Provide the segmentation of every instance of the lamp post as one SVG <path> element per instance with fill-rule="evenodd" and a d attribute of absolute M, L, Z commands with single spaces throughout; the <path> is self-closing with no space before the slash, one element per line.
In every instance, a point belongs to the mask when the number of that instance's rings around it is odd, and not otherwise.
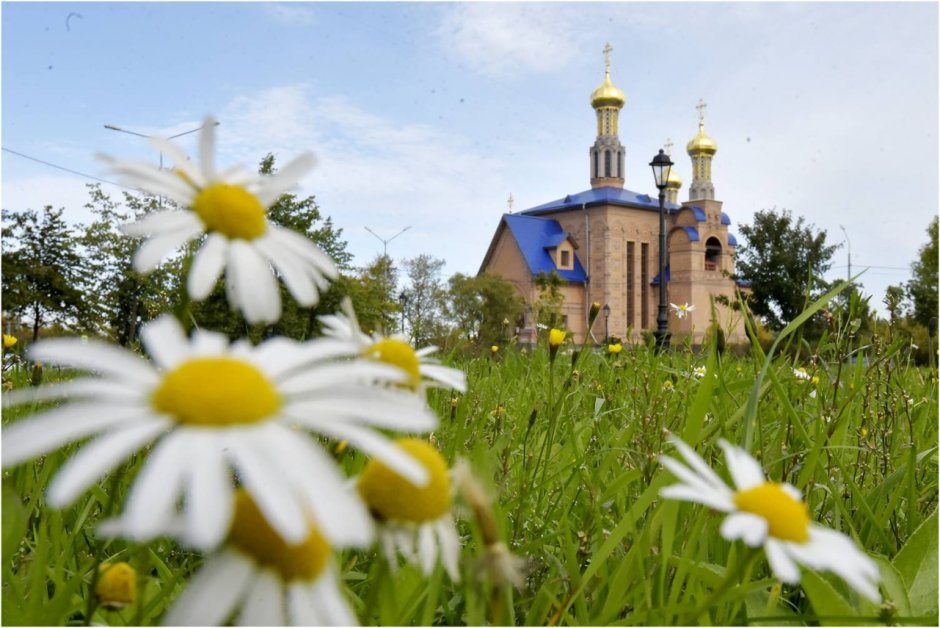
<path fill-rule="evenodd" d="M 609 304 L 605 304 L 602 309 L 603 314 L 605 319 L 605 344 L 609 343 L 609 318 L 611 310 Z"/>
<path fill-rule="evenodd" d="M 848 263 L 847 276 L 847 281 L 851 279 L 851 243 L 849 237 L 845 228 L 841 224 L 839 226 L 845 236 L 847 244 Z"/>
<path fill-rule="evenodd" d="M 668 329 L 668 317 L 666 287 L 666 275 L 667 245 L 665 225 L 665 189 L 673 163 L 662 148 L 649 164 L 653 172 L 655 184 L 659 192 L 659 297 L 657 321 L 657 328 L 655 334 L 657 349 L 668 349 L 670 344 L 670 335 Z"/>
<path fill-rule="evenodd" d="M 404 290 L 397 296 L 401 307 L 401 333 L 404 334 L 405 314 L 405 309 L 407 305 L 408 301 L 408 296 Z"/>
<path fill-rule="evenodd" d="M 383 243 L 383 257 L 387 257 L 387 244 L 411 228 L 410 224 L 390 238 L 386 239 L 382 238 L 367 226 L 364 227 L 368 232 L 374 236 Z"/>

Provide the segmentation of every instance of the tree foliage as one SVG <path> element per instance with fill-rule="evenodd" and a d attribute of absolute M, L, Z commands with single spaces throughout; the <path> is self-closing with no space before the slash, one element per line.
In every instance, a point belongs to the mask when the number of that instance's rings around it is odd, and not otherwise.
<path fill-rule="evenodd" d="M 739 229 L 747 243 L 739 248 L 736 261 L 738 278 L 751 281 L 751 307 L 756 314 L 763 317 L 771 327 L 780 329 L 801 313 L 807 303 L 824 293 L 828 285 L 822 277 L 830 267 L 832 255 L 839 245 L 827 246 L 826 232 L 806 223 L 802 216 L 794 217 L 789 210 L 776 211 L 776 209 L 757 211 L 752 225 L 742 224 Z"/>
<path fill-rule="evenodd" d="M 320 330 L 318 316 L 337 311 L 345 292 L 343 286 L 335 284 L 323 294 L 315 307 L 304 307 L 296 302 L 281 281 L 279 285 L 283 310 L 280 318 L 274 325 L 266 327 L 248 325 L 240 313 L 230 309 L 225 295 L 224 281 L 220 281 L 204 301 L 191 304 L 191 314 L 196 324 L 234 336 L 246 335 L 256 341 L 267 335 L 281 335 L 296 339 L 310 338 Z M 350 269 L 351 254 L 347 250 L 347 242 L 342 239 L 342 229 L 335 227 L 330 217 L 323 217 L 314 196 L 300 197 L 291 193 L 284 193 L 268 210 L 267 217 L 272 222 L 310 239 L 334 260 L 341 271 Z M 259 173 L 269 175 L 276 171 L 274 155 L 268 154 L 260 162 Z"/>
<path fill-rule="evenodd" d="M 445 309 L 447 315 L 456 326 L 459 333 L 468 340 L 475 340 L 482 345 L 498 344 L 503 345 L 508 343 L 523 311 L 524 303 L 522 298 L 511 284 L 498 274 L 486 273 L 472 277 L 457 273 L 448 280 L 448 296 Z"/>
<path fill-rule="evenodd" d="M 399 329 L 397 318 L 402 308 L 397 299 L 396 291 L 398 272 L 393 263 L 391 258 L 386 255 L 378 255 L 370 264 L 359 269 L 357 275 L 343 278 L 343 286 L 353 303 L 360 325 L 365 332 L 376 331 L 389 334 Z"/>
<path fill-rule="evenodd" d="M 2 293 L 4 310 L 12 317 L 28 319 L 32 328 L 32 339 L 37 340 L 41 329 L 53 323 L 72 328 L 86 329 L 88 309 L 83 294 L 84 269 L 76 245 L 76 233 L 62 218 L 64 208 L 55 209 L 47 205 L 41 212 L 30 209 L 20 212 L 2 211 L 4 226 L 2 238 Z"/>
<path fill-rule="evenodd" d="M 907 293 L 913 305 L 912 317 L 919 323 L 925 326 L 931 326 L 931 318 L 938 318 L 938 218 L 934 217 L 927 230 L 929 241 L 920 248 L 917 259 L 912 263 L 912 271 L 913 277 L 907 284 Z M 932 326 L 937 326 L 935 321 Z"/>
<path fill-rule="evenodd" d="M 405 292 L 407 299 L 404 306 L 405 316 L 412 339 L 417 346 L 421 346 L 442 335 L 442 304 L 445 294 L 440 276 L 445 261 L 426 254 L 422 254 L 404 261 L 404 266 L 410 285 Z"/>

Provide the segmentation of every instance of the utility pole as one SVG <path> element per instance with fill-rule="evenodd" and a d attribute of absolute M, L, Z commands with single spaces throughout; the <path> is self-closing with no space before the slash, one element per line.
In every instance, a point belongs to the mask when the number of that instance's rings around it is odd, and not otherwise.
<path fill-rule="evenodd" d="M 847 249 L 848 258 L 847 281 L 851 279 L 852 275 L 851 270 L 851 243 L 849 237 L 845 228 L 841 225 L 839 225 L 845 236 L 847 244 L 848 250 Z"/>
<path fill-rule="evenodd" d="M 367 226 L 364 227 L 367 231 L 383 243 L 383 257 L 387 257 L 387 246 L 389 242 L 390 242 L 411 228 L 410 224 L 390 238 L 386 239 L 382 238 L 371 229 Z"/>

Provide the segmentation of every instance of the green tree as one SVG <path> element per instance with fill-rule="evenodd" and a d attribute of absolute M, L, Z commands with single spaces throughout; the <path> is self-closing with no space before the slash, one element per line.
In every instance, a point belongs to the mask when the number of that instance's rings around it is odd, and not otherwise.
<path fill-rule="evenodd" d="M 831 265 L 831 258 L 838 245 L 826 246 L 826 232 L 817 230 L 813 224 L 806 224 L 802 216 L 795 218 L 789 210 L 776 211 L 772 209 L 756 212 L 752 225 L 742 224 L 739 228 L 746 241 L 745 245 L 739 248 L 736 263 L 738 277 L 751 282 L 751 307 L 754 313 L 763 317 L 772 328 L 780 329 L 802 312 L 806 304 L 822 294 L 828 286 L 822 278 Z"/>
<path fill-rule="evenodd" d="M 336 312 L 345 293 L 344 285 L 333 284 L 330 289 L 321 294 L 318 304 L 312 308 L 298 305 L 282 282 L 278 283 L 282 300 L 282 315 L 276 324 L 266 327 L 258 326 L 251 328 L 239 312 L 231 311 L 225 295 L 224 282 L 220 281 L 206 300 L 191 305 L 191 313 L 197 325 L 213 329 L 234 337 L 246 335 L 256 341 L 267 335 L 281 335 L 296 339 L 310 338 L 320 330 L 318 315 Z M 284 193 L 268 210 L 267 217 L 272 222 L 307 237 L 332 258 L 341 271 L 349 271 L 352 256 L 347 250 L 347 242 L 342 239 L 342 229 L 335 227 L 330 217 L 323 217 L 313 195 L 301 198 L 294 194 Z M 259 167 L 259 174 L 269 175 L 276 172 L 274 155 L 268 154 L 262 160 Z"/>
<path fill-rule="evenodd" d="M 62 218 L 64 208 L 55 209 L 47 205 L 40 213 L 31 209 L 20 212 L 3 210 L 2 219 L 6 226 L 2 235 L 2 293 L 4 310 L 14 317 L 26 317 L 31 323 L 33 340 L 37 339 L 42 328 L 55 322 L 63 327 L 86 328 L 88 308 L 83 293 L 84 272 L 81 258 L 76 249 L 76 233 Z"/>
<path fill-rule="evenodd" d="M 456 326 L 461 335 L 468 339 L 476 339 L 482 345 L 495 344 L 504 345 L 509 341 L 518 319 L 523 312 L 524 302 L 513 286 L 500 275 L 491 273 L 485 273 L 472 277 L 457 273 L 448 280 L 448 296 L 445 308 L 447 315 Z"/>
<path fill-rule="evenodd" d="M 90 200 L 85 206 L 96 218 L 85 229 L 79 241 L 82 247 L 87 271 L 88 298 L 95 313 L 96 331 L 100 334 L 110 336 L 123 346 L 131 344 L 137 340 L 141 324 L 153 319 L 162 312 L 171 310 L 180 264 L 178 259 L 167 262 L 148 275 L 142 275 L 133 269 L 133 257 L 141 242 L 140 238 L 130 237 L 120 232 L 119 226 L 157 209 L 157 199 L 152 196 L 141 196 L 125 192 L 123 205 L 115 201 L 96 184 L 88 184 Z"/>
<path fill-rule="evenodd" d="M 563 278 L 554 270 L 549 273 L 544 271 L 536 276 L 534 281 L 539 290 L 539 296 L 533 306 L 533 313 L 536 323 L 551 328 L 564 327 L 561 311 L 564 301 L 564 297 L 561 292 L 561 286 L 565 284 Z"/>
<path fill-rule="evenodd" d="M 913 305 L 912 317 L 919 323 L 927 327 L 931 327 L 931 319 L 938 318 L 938 218 L 934 217 L 927 230 L 929 241 L 920 248 L 917 259 L 912 263 L 912 270 L 913 278 L 906 284 L 906 291 Z M 932 326 L 936 326 L 935 320 Z"/>
<path fill-rule="evenodd" d="M 411 337 L 418 347 L 441 335 L 443 330 L 442 319 L 442 304 L 445 292 L 439 275 L 446 261 L 422 254 L 404 261 L 405 270 L 410 284 L 405 293 L 407 297 L 404 308 L 406 318 Z"/>
<path fill-rule="evenodd" d="M 397 299 L 396 291 L 398 271 L 394 266 L 391 258 L 386 255 L 378 255 L 371 263 L 360 269 L 357 275 L 343 278 L 343 284 L 346 292 L 352 300 L 357 317 L 363 330 L 367 332 L 371 330 L 389 334 L 398 329 L 397 317 L 401 307 Z"/>

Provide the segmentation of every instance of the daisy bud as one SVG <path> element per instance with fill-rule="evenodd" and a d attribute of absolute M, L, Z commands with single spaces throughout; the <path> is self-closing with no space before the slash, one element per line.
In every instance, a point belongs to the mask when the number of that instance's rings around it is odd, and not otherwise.
<path fill-rule="evenodd" d="M 119 562 L 114 564 L 104 563 L 99 566 L 99 574 L 95 589 L 95 593 L 102 607 L 111 610 L 118 610 L 134 602 L 136 598 L 137 588 L 137 573 L 127 562 Z"/>
<path fill-rule="evenodd" d="M 588 323 L 588 328 L 592 327 L 601 309 L 601 304 L 598 302 L 592 302 L 590 307 Z"/>

